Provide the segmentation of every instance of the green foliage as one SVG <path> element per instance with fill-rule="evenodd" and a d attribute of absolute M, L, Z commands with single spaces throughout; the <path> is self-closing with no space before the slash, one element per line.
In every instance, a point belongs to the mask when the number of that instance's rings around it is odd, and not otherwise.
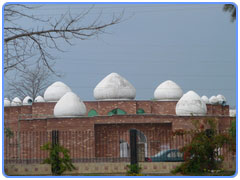
<path fill-rule="evenodd" d="M 6 137 L 11 138 L 12 138 L 14 134 L 10 128 L 4 128 L 4 132 L 6 136 Z"/>
<path fill-rule="evenodd" d="M 72 163 L 70 158 L 69 151 L 68 149 L 64 148 L 65 147 L 58 145 L 60 144 L 52 145 L 51 143 L 47 143 L 41 147 L 41 150 L 44 150 L 49 151 L 49 157 L 44 160 L 44 163 L 52 165 L 51 166 L 52 174 L 55 175 L 60 175 L 67 170 L 71 171 L 74 169 L 76 169 Z"/>
<path fill-rule="evenodd" d="M 199 173 L 203 173 L 205 169 L 206 170 L 215 170 L 220 168 L 221 163 L 224 159 L 223 156 L 219 155 L 218 151 L 223 145 L 228 143 L 229 142 L 229 138 L 228 134 L 221 134 L 217 133 L 216 129 L 216 125 L 214 121 L 210 119 L 211 120 L 207 120 L 207 124 L 208 124 L 210 128 L 206 130 L 205 129 L 203 124 L 195 124 L 196 129 L 192 131 L 187 132 L 185 132 L 190 134 L 192 138 L 191 142 L 182 148 L 181 151 L 184 152 L 184 158 L 185 162 L 183 163 L 174 170 L 171 172 L 176 173 L 178 173 L 179 172 L 185 174 Z"/>
<path fill-rule="evenodd" d="M 229 128 L 229 133 L 231 145 L 231 150 L 234 152 L 236 152 L 236 119 L 233 121 L 232 121 L 230 129 Z"/>
<path fill-rule="evenodd" d="M 233 23 L 236 19 L 236 7 L 232 4 L 225 4 L 223 8 L 224 11 L 232 13 L 231 14 L 231 20 Z"/>
<path fill-rule="evenodd" d="M 236 139 L 236 118 L 233 122 L 232 120 L 231 126 L 229 132 L 231 136 L 231 137 Z"/>
<path fill-rule="evenodd" d="M 142 168 L 137 164 L 133 164 L 131 165 L 127 165 L 128 170 L 127 171 L 127 175 L 130 176 L 142 176 L 142 174 L 140 174 Z"/>

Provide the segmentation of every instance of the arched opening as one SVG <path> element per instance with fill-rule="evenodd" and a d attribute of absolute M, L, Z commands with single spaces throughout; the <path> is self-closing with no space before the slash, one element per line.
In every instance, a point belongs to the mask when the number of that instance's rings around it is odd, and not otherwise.
<path fill-rule="evenodd" d="M 117 108 L 115 109 L 114 109 L 107 114 L 111 116 L 112 115 L 122 115 L 127 114 L 124 110 Z"/>
<path fill-rule="evenodd" d="M 145 112 L 143 109 L 139 108 L 136 113 L 139 114 L 144 114 Z"/>
<path fill-rule="evenodd" d="M 29 98 L 27 102 L 28 102 L 29 105 L 32 105 L 33 101 L 33 100 Z"/>
<path fill-rule="evenodd" d="M 91 109 L 88 113 L 89 118 L 90 117 L 93 117 L 98 115 L 97 111 L 93 109 Z"/>

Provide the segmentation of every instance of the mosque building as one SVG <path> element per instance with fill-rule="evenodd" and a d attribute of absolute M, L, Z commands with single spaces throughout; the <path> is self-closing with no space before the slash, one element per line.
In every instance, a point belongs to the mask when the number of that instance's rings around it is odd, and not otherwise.
<path fill-rule="evenodd" d="M 225 130 L 229 128 L 232 121 L 235 117 L 237 111 L 229 110 L 229 105 L 226 104 L 226 98 L 222 95 L 213 96 L 209 98 L 205 96 L 200 97 L 197 93 L 191 90 L 185 93 L 178 84 L 170 80 L 162 82 L 155 90 L 153 96 L 155 100 L 135 100 L 136 94 L 136 90 L 132 84 L 123 77 L 116 73 L 111 73 L 98 83 L 94 89 L 93 94 L 95 101 L 82 101 L 80 96 L 71 91 L 71 88 L 62 82 L 56 82 L 49 86 L 46 90 L 43 97 L 39 96 L 33 101 L 31 97 L 27 96 L 22 102 L 17 96 L 11 101 L 5 97 L 4 102 L 4 125 L 14 131 L 43 131 L 48 132 L 52 130 L 67 131 L 91 131 L 95 134 L 90 138 L 91 142 L 95 144 L 92 148 L 96 150 L 95 155 L 100 156 L 101 152 L 96 151 L 101 142 L 98 138 L 114 138 L 113 133 L 117 131 L 126 132 L 133 128 L 138 129 L 144 136 L 144 132 L 149 131 L 153 132 L 167 129 L 173 131 L 181 129 L 188 130 L 193 128 L 192 120 L 196 120 L 204 124 L 207 118 L 216 119 L 218 130 Z"/>

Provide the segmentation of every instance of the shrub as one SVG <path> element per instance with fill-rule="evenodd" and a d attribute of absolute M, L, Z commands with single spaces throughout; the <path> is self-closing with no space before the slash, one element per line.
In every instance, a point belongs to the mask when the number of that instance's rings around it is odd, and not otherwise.
<path fill-rule="evenodd" d="M 131 165 L 127 165 L 128 170 L 127 171 L 127 175 L 130 176 L 142 176 L 142 174 L 140 174 L 142 168 L 137 164 L 133 164 Z"/>
<path fill-rule="evenodd" d="M 49 151 L 49 157 L 45 159 L 43 163 L 50 164 L 51 166 L 51 170 L 53 175 L 60 175 L 67 170 L 71 171 L 74 169 L 76 169 L 72 163 L 70 158 L 69 151 L 69 150 L 58 144 L 52 145 L 51 143 L 47 143 L 41 147 L 42 150 L 46 150 Z"/>
<path fill-rule="evenodd" d="M 185 132 L 190 134 L 192 138 L 190 143 L 183 147 L 183 148 L 179 150 L 184 153 L 184 162 L 174 170 L 171 172 L 175 173 L 179 172 L 184 174 L 199 173 L 203 173 L 205 169 L 206 170 L 215 170 L 220 168 L 221 163 L 223 160 L 223 156 L 219 155 L 218 151 L 223 145 L 228 143 L 229 139 L 229 138 L 228 134 L 219 134 L 217 133 L 215 124 L 213 120 L 208 120 L 207 122 L 210 127 L 210 128 L 206 130 L 204 129 L 204 125 L 202 124 L 195 126 L 196 129 L 192 131 L 187 132 Z"/>
<path fill-rule="evenodd" d="M 11 138 L 12 138 L 14 134 L 12 130 L 9 128 L 4 128 L 4 132 L 6 136 L 6 137 Z"/>
<path fill-rule="evenodd" d="M 234 152 L 236 152 L 236 118 L 235 120 L 231 122 L 231 126 L 229 130 L 230 141 L 231 145 L 231 150 Z"/>

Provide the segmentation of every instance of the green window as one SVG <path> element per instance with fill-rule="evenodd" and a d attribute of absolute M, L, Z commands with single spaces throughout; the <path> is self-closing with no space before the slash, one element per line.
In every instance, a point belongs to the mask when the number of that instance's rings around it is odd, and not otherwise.
<path fill-rule="evenodd" d="M 117 109 L 114 109 L 107 114 L 111 116 L 112 115 L 121 115 L 128 114 L 126 112 L 120 109 L 116 108 Z"/>
<path fill-rule="evenodd" d="M 140 109 L 137 110 L 137 114 L 144 114 L 146 112 L 144 110 L 140 108 Z"/>
<path fill-rule="evenodd" d="M 98 115 L 97 111 L 93 109 L 91 109 L 88 113 L 89 118 L 90 117 L 93 117 Z"/>

